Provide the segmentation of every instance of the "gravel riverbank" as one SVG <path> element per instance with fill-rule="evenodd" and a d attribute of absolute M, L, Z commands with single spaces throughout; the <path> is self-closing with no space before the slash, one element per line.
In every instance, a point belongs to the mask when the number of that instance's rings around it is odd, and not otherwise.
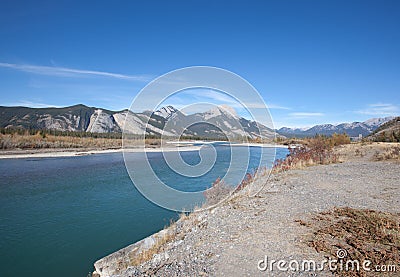
<path fill-rule="evenodd" d="M 255 197 L 248 197 L 245 190 L 229 201 L 211 210 L 194 213 L 183 218 L 170 227 L 174 235 L 169 238 L 158 252 L 153 254 L 149 260 L 137 266 L 121 265 L 119 271 L 113 272 L 117 276 L 283 276 L 288 276 L 289 272 L 283 272 L 276 269 L 263 271 L 258 268 L 259 261 L 267 257 L 272 260 L 312 260 L 321 261 L 325 259 L 324 253 L 318 253 L 305 243 L 306 236 L 311 230 L 297 222 L 301 220 L 307 220 L 317 213 L 337 207 L 365 208 L 396 213 L 400 213 L 400 163 L 391 161 L 376 162 L 371 160 L 377 148 L 373 146 L 359 147 L 357 153 L 354 146 L 347 146 L 337 150 L 344 162 L 336 164 L 315 166 L 299 170 L 292 170 L 272 176 L 268 179 L 258 179 L 254 185 L 259 185 L 263 182 L 268 182 L 264 189 Z M 98 263 L 96 269 L 100 276 L 107 276 L 103 271 L 104 264 Z M 310 272 L 290 272 L 290 276 L 309 276 Z M 134 261 L 135 257 L 127 253 L 124 261 Z M 331 272 L 318 272 L 318 276 L 331 276 Z"/>

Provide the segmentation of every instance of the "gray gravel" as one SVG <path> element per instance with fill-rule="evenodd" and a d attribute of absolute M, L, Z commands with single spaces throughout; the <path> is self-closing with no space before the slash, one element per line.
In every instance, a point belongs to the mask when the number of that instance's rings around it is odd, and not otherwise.
<path fill-rule="evenodd" d="M 313 259 L 320 262 L 325 258 L 323 253 L 317 253 L 314 249 L 307 246 L 304 240 L 310 230 L 294 221 L 299 219 L 306 220 L 316 213 L 335 207 L 365 208 L 383 211 L 400 212 L 400 164 L 389 162 L 374 162 L 362 158 L 338 164 L 309 167 L 303 170 L 294 170 L 266 178 L 258 180 L 255 185 L 268 182 L 266 187 L 255 197 L 246 197 L 246 190 L 233 199 L 214 209 L 191 214 L 188 218 L 180 220 L 174 227 L 177 234 L 176 239 L 166 244 L 162 252 L 154 255 L 153 259 L 137 267 L 128 268 L 121 276 L 270 276 L 316 276 L 306 272 L 262 271 L 257 268 L 258 261 L 267 255 L 270 260 L 296 260 Z M 329 272 L 317 272 L 317 276 L 332 276 Z"/>

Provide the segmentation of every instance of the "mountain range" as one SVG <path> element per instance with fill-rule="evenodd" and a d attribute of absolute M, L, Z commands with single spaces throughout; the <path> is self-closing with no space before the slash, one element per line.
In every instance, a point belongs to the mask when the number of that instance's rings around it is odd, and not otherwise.
<path fill-rule="evenodd" d="M 360 134 L 364 137 L 370 134 L 383 124 L 395 118 L 392 116 L 390 117 L 378 118 L 374 118 L 361 122 L 344 123 L 333 125 L 335 124 L 328 124 L 316 125 L 312 127 L 308 128 L 294 128 L 282 127 L 276 131 L 281 135 L 287 137 L 304 137 L 313 136 L 317 134 L 326 135 L 330 136 L 335 133 L 345 133 L 352 137 L 358 137 Z"/>
<path fill-rule="evenodd" d="M 73 106 L 61 108 L 44 108 L 10 107 L 0 106 L 0 128 L 46 129 L 51 130 L 88 132 L 99 133 L 122 132 L 123 128 L 127 133 L 134 134 L 141 134 L 145 133 L 151 135 L 183 136 L 219 139 L 229 137 L 272 138 L 276 137 L 273 130 L 259 123 L 244 118 L 237 115 L 232 107 L 224 106 L 219 106 L 205 112 L 187 115 L 183 113 L 171 106 L 163 107 L 156 111 L 145 111 L 137 113 L 128 110 L 114 111 L 78 104 Z"/>
<path fill-rule="evenodd" d="M 218 139 L 227 137 L 274 138 L 274 130 L 254 121 L 238 116 L 233 108 L 225 105 L 215 107 L 208 111 L 187 115 L 171 106 L 165 106 L 156 111 L 146 111 L 135 113 L 128 110 L 114 111 L 79 104 L 74 106 L 59 108 L 44 108 L 10 107 L 0 106 L 0 128 L 45 129 L 63 131 L 74 131 L 100 133 L 122 132 L 124 128 L 127 133 L 157 135 L 197 137 Z M 323 124 L 304 129 L 283 127 L 276 131 L 278 136 L 293 137 L 301 137 L 312 136 L 316 134 L 331 135 L 335 133 L 346 133 L 352 137 L 361 135 L 366 136 L 370 134 L 383 124 L 393 119 L 395 117 L 387 117 L 383 118 L 373 118 L 363 122 L 358 122 L 335 124 Z"/>

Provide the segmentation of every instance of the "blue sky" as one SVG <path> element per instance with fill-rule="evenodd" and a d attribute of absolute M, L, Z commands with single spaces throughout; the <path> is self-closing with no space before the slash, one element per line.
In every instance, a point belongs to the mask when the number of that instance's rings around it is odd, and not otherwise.
<path fill-rule="evenodd" d="M 235 72 L 250 82 L 260 93 L 271 110 L 276 127 L 287 126 L 309 126 L 321 123 L 336 123 L 350 121 L 362 121 L 369 118 L 400 114 L 400 1 L 365 1 L 329 1 L 282 1 L 65 1 L 2 1 L 0 5 L 0 105 L 49 106 L 65 106 L 79 103 L 115 110 L 120 110 L 129 107 L 136 94 L 152 79 L 171 70 L 189 66 L 204 65 L 219 67 Z"/>

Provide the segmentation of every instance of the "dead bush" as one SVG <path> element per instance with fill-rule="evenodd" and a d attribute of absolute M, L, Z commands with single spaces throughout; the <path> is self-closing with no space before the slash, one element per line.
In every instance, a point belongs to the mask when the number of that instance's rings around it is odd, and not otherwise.
<path fill-rule="evenodd" d="M 285 159 L 279 159 L 275 162 L 273 170 L 276 172 L 285 171 L 291 169 L 298 168 L 302 168 L 308 166 L 319 164 L 327 164 L 334 163 L 338 162 L 338 155 L 334 153 L 333 148 L 335 145 L 335 143 L 339 143 L 342 139 L 337 140 L 336 142 L 330 138 L 325 137 L 321 136 L 317 136 L 306 140 L 303 145 L 300 145 L 294 148 L 289 148 L 289 153 Z"/>
<path fill-rule="evenodd" d="M 340 276 L 377 276 L 373 269 L 375 265 L 395 265 L 399 270 L 400 266 L 400 214 L 387 213 L 364 209 L 356 209 L 344 207 L 321 213 L 312 218 L 311 222 L 297 221 L 302 225 L 312 228 L 313 232 L 307 240 L 307 244 L 320 252 L 328 253 L 332 259 L 337 259 L 337 250 L 344 249 L 348 255 L 343 260 L 344 265 L 348 261 L 357 260 L 361 263 L 367 259 L 372 262 L 371 268 L 371 272 L 354 270 L 344 271 L 337 269 L 334 274 Z"/>

